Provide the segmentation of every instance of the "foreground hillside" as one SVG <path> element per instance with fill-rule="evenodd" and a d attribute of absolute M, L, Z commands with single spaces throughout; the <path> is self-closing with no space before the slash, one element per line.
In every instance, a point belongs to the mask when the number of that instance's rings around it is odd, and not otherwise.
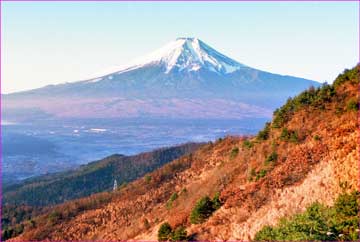
<path fill-rule="evenodd" d="M 57 240 L 117 240 L 124 239 L 149 240 L 166 239 L 181 240 L 185 239 L 198 240 L 250 240 L 255 238 L 262 239 L 273 239 L 271 232 L 281 234 L 276 226 L 282 218 L 305 212 L 306 208 L 311 212 L 315 202 L 326 208 L 333 205 L 336 198 L 340 195 L 340 205 L 350 201 L 353 207 L 357 208 L 358 199 L 341 199 L 358 188 L 359 161 L 358 134 L 358 97 L 359 71 L 357 67 L 340 74 L 332 86 L 326 85 L 320 88 L 311 88 L 290 100 L 282 107 L 274 112 L 273 120 L 255 137 L 230 137 L 205 145 L 192 154 L 180 158 L 114 192 L 106 192 L 59 205 L 50 212 L 37 217 L 25 224 L 25 231 L 14 240 L 46 239 Z M 335 231 L 320 231 L 326 240 L 353 239 L 355 228 L 350 226 Z M 302 224 L 304 236 L 291 239 L 312 239 Z M 337 213 L 339 205 L 338 201 L 330 211 Z"/>

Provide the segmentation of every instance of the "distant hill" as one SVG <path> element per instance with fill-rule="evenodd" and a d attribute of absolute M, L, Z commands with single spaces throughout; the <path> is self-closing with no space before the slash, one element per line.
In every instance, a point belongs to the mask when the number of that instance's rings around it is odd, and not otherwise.
<path fill-rule="evenodd" d="M 11 94 L 3 95 L 3 119 L 10 121 L 17 121 L 62 118 L 129 118 L 133 117 L 188 118 L 221 118 L 225 119 L 236 118 L 269 118 L 273 109 L 281 105 L 288 97 L 293 96 L 311 86 L 320 86 L 318 82 L 311 80 L 291 76 L 275 74 L 259 70 L 240 63 L 222 54 L 200 40 L 196 38 L 178 38 L 159 49 L 121 68 L 110 74 L 88 80 L 47 86 L 42 88 Z"/>
<path fill-rule="evenodd" d="M 202 144 L 194 143 L 188 143 L 182 145 L 160 149 L 131 156 L 117 155 L 110 156 L 98 161 L 92 162 L 77 169 L 54 174 L 44 175 L 39 177 L 28 179 L 18 184 L 3 187 L 3 204 L 17 205 L 24 204 L 32 206 L 43 206 L 55 204 L 81 197 L 87 196 L 94 193 L 112 190 L 115 178 L 119 186 L 124 185 L 147 173 L 152 171 L 177 158 L 195 151 Z"/>
<path fill-rule="evenodd" d="M 229 137 L 204 145 L 191 154 L 179 158 L 113 192 L 105 192 L 57 205 L 48 212 L 32 218 L 32 222 L 24 223 L 18 227 L 19 235 L 14 240 L 158 240 L 251 240 L 255 238 L 263 240 L 308 240 L 341 241 L 359 240 L 358 227 L 359 199 L 358 186 L 359 164 L 358 126 L 359 94 L 358 95 L 360 65 L 339 75 L 332 85 L 324 85 L 319 88 L 311 88 L 290 99 L 280 108 L 275 110 L 272 120 L 254 137 Z"/>

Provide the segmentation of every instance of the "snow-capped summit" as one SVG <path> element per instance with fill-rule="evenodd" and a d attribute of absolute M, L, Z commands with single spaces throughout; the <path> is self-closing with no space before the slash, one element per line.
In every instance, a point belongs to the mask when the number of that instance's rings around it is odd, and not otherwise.
<path fill-rule="evenodd" d="M 181 37 L 167 44 L 163 47 L 141 58 L 137 59 L 118 72 L 121 73 L 150 65 L 156 65 L 160 64 L 165 67 L 165 73 L 168 73 L 173 70 L 180 71 L 197 71 L 203 68 L 216 73 L 223 74 L 231 73 L 245 66 L 230 58 L 225 56 L 209 46 L 202 41 L 196 38 L 191 38 Z"/>
<path fill-rule="evenodd" d="M 6 95 L 4 99 L 8 110 L 5 114 L 6 119 L 12 121 L 11 114 L 18 118 L 17 114 L 24 113 L 27 118 L 31 116 L 35 118 L 49 117 L 50 114 L 55 117 L 98 118 L 109 117 L 161 117 L 190 118 L 238 118 L 271 116 L 271 110 L 279 106 L 289 97 L 311 86 L 318 87 L 319 83 L 306 79 L 275 74 L 253 68 L 242 64 L 222 54 L 196 38 L 178 38 L 159 49 L 127 65 L 110 70 L 102 75 L 98 75 L 91 79 L 75 82 L 49 86 L 24 92 Z M 24 102 L 30 110 L 24 112 Z"/>

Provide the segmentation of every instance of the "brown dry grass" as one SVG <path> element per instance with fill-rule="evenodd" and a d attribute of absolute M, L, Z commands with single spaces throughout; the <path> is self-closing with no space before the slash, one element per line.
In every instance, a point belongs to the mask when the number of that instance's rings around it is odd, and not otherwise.
<path fill-rule="evenodd" d="M 254 147 L 250 148 L 243 147 L 244 137 L 227 137 L 226 139 L 205 145 L 193 155 L 180 158 L 149 174 L 152 178 L 150 183 L 140 178 L 120 191 L 110 194 L 106 193 L 66 203 L 54 209 L 69 214 L 51 225 L 46 214 L 36 219 L 36 227 L 28 229 L 17 239 L 86 240 L 102 239 L 107 240 L 141 239 L 156 240 L 157 232 L 160 224 L 167 220 L 172 226 L 185 225 L 194 239 L 245 240 L 251 239 L 256 231 L 264 225 L 276 223 L 280 217 L 290 215 L 303 210 L 308 205 L 316 200 L 330 204 L 342 189 L 356 189 L 358 185 L 358 164 L 359 152 L 357 144 L 358 134 L 357 112 L 351 111 L 337 112 L 339 105 L 344 105 L 350 98 L 357 98 L 357 86 L 345 83 L 337 91 L 336 100 L 327 104 L 324 111 L 311 107 L 306 107 L 297 112 L 286 125 L 287 129 L 296 130 L 299 135 L 299 143 L 293 143 L 279 140 L 281 129 L 271 129 L 270 138 L 261 142 L 251 137 Z M 221 199 L 225 204 L 204 223 L 199 225 L 189 225 L 189 215 L 196 201 L 204 195 L 211 196 L 221 190 Z M 258 172 L 265 168 L 264 161 L 274 150 L 278 155 L 277 161 L 264 177 L 256 181 L 248 181 L 251 168 Z M 174 191 L 180 194 L 169 210 L 166 206 L 166 202 Z M 81 207 L 100 198 L 105 201 L 85 211 Z M 234 147 L 239 147 L 239 152 L 236 157 L 231 157 L 231 152 Z M 314 140 L 315 135 L 320 136 L 321 140 Z M 149 221 L 145 226 L 144 220 Z"/>

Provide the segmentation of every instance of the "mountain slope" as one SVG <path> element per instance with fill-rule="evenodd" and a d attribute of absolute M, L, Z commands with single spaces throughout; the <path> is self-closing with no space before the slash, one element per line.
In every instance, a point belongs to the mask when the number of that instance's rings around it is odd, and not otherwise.
<path fill-rule="evenodd" d="M 44 118 L 84 117 L 88 118 L 97 117 L 137 117 L 141 116 L 162 117 L 216 118 L 270 117 L 270 111 L 281 104 L 289 97 L 311 86 L 319 86 L 318 82 L 296 77 L 279 75 L 255 69 L 240 63 L 218 52 L 197 38 L 179 38 L 156 51 L 121 68 L 116 72 L 89 80 L 48 86 L 38 89 L 13 94 L 3 95 L 4 109 L 4 118 L 8 120 L 16 120 Z"/>
<path fill-rule="evenodd" d="M 191 240 L 250 240 L 264 225 L 275 225 L 282 217 L 301 212 L 312 203 L 318 201 L 326 205 L 331 205 L 340 193 L 358 189 L 359 160 L 358 135 L 358 102 L 359 66 L 338 76 L 333 86 L 326 85 L 317 89 L 312 88 L 291 99 L 281 108 L 274 112 L 274 117 L 256 137 L 249 138 L 230 137 L 205 145 L 193 154 L 178 159 L 149 174 L 151 181 L 142 178 L 115 192 L 98 194 L 91 197 L 73 201 L 55 207 L 52 213 L 45 214 L 34 219 L 33 225 L 25 227 L 25 232 L 15 239 L 21 240 L 38 239 L 65 240 L 118 240 L 122 239 L 157 240 L 160 225 L 167 222 L 173 227 L 185 226 Z M 193 210 L 196 204 L 218 204 L 210 211 L 205 211 L 206 217 L 199 223 L 192 224 L 193 218 L 202 214 L 201 210 Z M 205 196 L 215 197 L 211 202 L 196 202 Z M 98 204 L 95 208 L 90 205 L 94 203 Z"/>
<path fill-rule="evenodd" d="M 113 187 L 115 178 L 120 185 L 132 181 L 141 176 L 156 169 L 173 160 L 195 151 L 202 144 L 190 143 L 182 145 L 160 149 L 131 156 L 117 155 L 113 155 L 98 161 L 92 162 L 72 171 L 67 171 L 54 174 L 46 175 L 26 180 L 19 184 L 11 185 L 3 188 L 3 204 L 7 205 L 17 205 L 24 204 L 32 206 L 45 206 L 59 203 L 81 197 L 85 197 L 97 192 L 110 191 Z"/>

